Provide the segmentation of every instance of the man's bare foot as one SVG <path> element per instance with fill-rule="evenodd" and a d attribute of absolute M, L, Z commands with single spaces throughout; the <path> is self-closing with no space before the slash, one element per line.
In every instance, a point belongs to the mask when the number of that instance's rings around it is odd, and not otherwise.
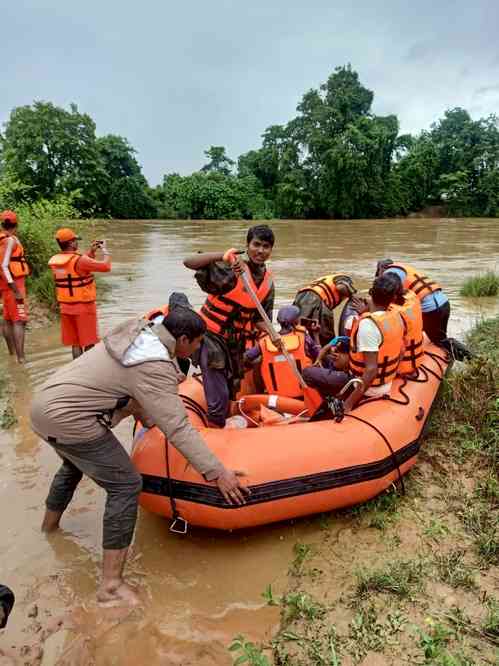
<path fill-rule="evenodd" d="M 101 606 L 107 607 L 120 605 L 133 606 L 137 606 L 141 604 L 141 601 L 134 589 L 122 581 L 119 581 L 115 583 L 103 583 L 97 593 L 97 600 Z"/>
<path fill-rule="evenodd" d="M 41 531 L 47 533 L 53 532 L 58 529 L 61 517 L 63 512 L 61 511 L 53 511 L 47 509 L 45 513 L 41 527 Z"/>

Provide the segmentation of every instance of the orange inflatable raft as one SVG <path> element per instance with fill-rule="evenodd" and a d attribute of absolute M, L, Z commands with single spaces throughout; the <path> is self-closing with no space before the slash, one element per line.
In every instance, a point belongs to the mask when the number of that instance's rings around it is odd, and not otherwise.
<path fill-rule="evenodd" d="M 216 486 L 204 480 L 156 428 L 146 429 L 138 425 L 133 444 L 132 460 L 144 479 L 140 503 L 145 510 L 168 517 L 173 516 L 172 503 L 183 520 L 193 525 L 230 530 L 260 525 L 354 505 L 374 497 L 402 478 L 415 463 L 421 443 L 420 439 L 434 400 L 448 366 L 445 352 L 426 341 L 424 362 L 415 380 L 395 379 L 389 399 L 367 400 L 359 405 L 339 423 L 333 420 L 303 422 L 305 406 L 302 401 L 265 395 L 246 395 L 235 406 L 235 411 L 249 416 L 250 426 L 260 405 L 266 413 L 265 424 L 241 429 L 216 429 L 207 427 L 204 391 L 199 379 L 190 377 L 178 387 L 189 417 L 209 447 L 228 468 L 246 472 L 245 482 L 252 492 L 246 505 L 240 506 L 228 505 Z M 268 418 L 269 411 L 275 408 L 287 413 L 286 419 L 273 410 L 276 419 Z"/>

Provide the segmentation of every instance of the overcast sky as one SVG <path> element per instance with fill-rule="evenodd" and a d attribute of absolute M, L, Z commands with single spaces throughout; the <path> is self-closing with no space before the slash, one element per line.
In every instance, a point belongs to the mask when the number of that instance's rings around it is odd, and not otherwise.
<path fill-rule="evenodd" d="M 211 145 L 225 145 L 231 158 L 259 146 L 265 127 L 290 120 L 303 93 L 325 81 L 335 67 L 350 62 L 364 84 L 375 92 L 374 111 L 379 114 L 397 114 L 403 132 L 416 132 L 427 127 L 448 108 L 463 106 L 476 118 L 499 110 L 499 0 L 229 0 L 87 0 L 78 3 L 73 0 L 5 0 L 1 1 L 2 59 L 0 74 L 0 123 L 6 121 L 12 108 L 42 99 L 66 107 L 73 101 L 96 122 L 98 135 L 113 133 L 125 136 L 138 151 L 138 158 L 151 185 L 157 184 L 167 172 L 189 173 L 204 164 L 203 151 Z"/>

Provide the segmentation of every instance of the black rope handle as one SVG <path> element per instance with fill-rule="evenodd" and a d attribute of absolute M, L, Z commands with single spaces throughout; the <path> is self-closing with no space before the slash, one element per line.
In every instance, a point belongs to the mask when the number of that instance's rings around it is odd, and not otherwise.
<path fill-rule="evenodd" d="M 188 524 L 186 520 L 180 516 L 177 506 L 173 491 L 173 486 L 171 478 L 169 460 L 169 443 L 167 437 L 164 435 L 166 469 L 167 477 L 166 476 L 173 521 L 170 526 L 170 531 L 175 533 L 186 534 Z"/>
<path fill-rule="evenodd" d="M 383 440 L 387 446 L 390 452 L 394 468 L 396 469 L 398 474 L 398 478 L 402 492 L 405 496 L 405 486 L 399 464 L 395 453 L 392 447 L 387 438 L 381 430 L 368 421 L 352 414 L 347 412 L 344 417 L 349 417 L 354 419 L 367 425 L 373 429 Z"/>

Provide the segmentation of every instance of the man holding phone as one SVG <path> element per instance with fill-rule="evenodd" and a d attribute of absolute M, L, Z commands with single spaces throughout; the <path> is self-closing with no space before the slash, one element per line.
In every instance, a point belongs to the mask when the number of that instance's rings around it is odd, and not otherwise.
<path fill-rule="evenodd" d="M 76 358 L 99 342 L 97 324 L 96 295 L 96 288 L 93 272 L 109 272 L 111 268 L 111 257 L 104 240 L 94 240 L 86 253 L 82 254 L 78 251 L 78 241 L 81 240 L 71 228 L 61 228 L 57 232 L 55 237 L 61 251 L 47 262 L 52 271 L 56 288 L 56 297 L 60 308 L 62 341 L 63 345 L 72 347 L 72 356 Z M 101 261 L 95 259 L 96 253 L 99 248 L 104 256 Z"/>

